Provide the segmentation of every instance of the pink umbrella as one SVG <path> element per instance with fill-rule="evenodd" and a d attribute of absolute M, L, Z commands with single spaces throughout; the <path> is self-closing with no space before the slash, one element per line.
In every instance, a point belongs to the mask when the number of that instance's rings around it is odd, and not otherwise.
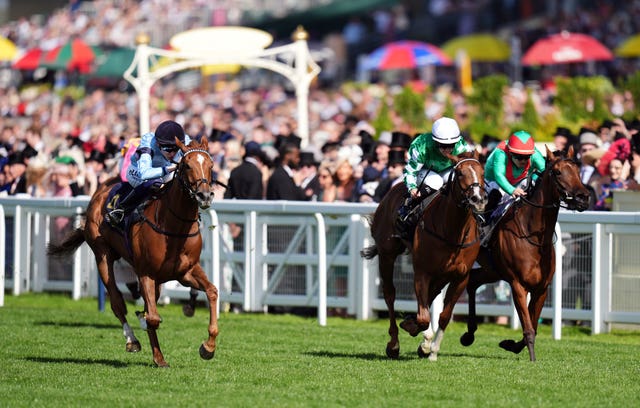
<path fill-rule="evenodd" d="M 390 69 L 411 69 L 428 65 L 451 65 L 451 59 L 439 48 L 431 44 L 417 41 L 402 41 L 389 43 L 375 50 L 366 58 L 365 65 L 365 69 L 387 70 Z"/>
<path fill-rule="evenodd" d="M 611 51 L 605 46 L 593 37 L 588 35 L 563 31 L 562 33 L 554 35 L 538 40 L 528 49 L 522 59 L 522 65 L 547 65 L 571 63 L 591 61 L 603 61 L 612 60 L 614 57 Z"/>

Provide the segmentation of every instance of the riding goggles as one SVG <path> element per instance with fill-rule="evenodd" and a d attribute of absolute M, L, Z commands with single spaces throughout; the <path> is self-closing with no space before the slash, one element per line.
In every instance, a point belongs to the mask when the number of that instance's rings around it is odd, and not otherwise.
<path fill-rule="evenodd" d="M 159 147 L 162 151 L 170 153 L 176 152 L 179 149 L 178 146 L 174 145 L 159 145 Z"/>
<path fill-rule="evenodd" d="M 513 159 L 520 161 L 527 160 L 531 157 L 530 155 L 526 155 L 512 154 Z"/>

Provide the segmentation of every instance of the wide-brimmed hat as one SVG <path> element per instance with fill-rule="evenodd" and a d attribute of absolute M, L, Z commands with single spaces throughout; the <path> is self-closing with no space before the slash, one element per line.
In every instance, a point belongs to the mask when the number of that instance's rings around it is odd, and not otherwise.
<path fill-rule="evenodd" d="M 595 166 L 596 161 L 600 159 L 605 153 L 605 151 L 601 149 L 597 148 L 598 149 L 593 149 L 587 152 L 581 157 L 582 163 L 587 165 L 594 166 Z"/>

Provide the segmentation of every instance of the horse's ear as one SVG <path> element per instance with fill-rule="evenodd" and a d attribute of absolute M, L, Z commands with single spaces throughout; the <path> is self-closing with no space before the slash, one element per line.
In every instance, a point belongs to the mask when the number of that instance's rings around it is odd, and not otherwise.
<path fill-rule="evenodd" d="M 478 160 L 480 159 L 480 153 L 478 149 L 473 149 L 473 153 L 472 157 L 473 159 Z"/>
<path fill-rule="evenodd" d="M 553 156 L 553 152 L 549 149 L 548 145 L 545 144 L 546 154 L 547 161 L 551 159 Z"/>
<path fill-rule="evenodd" d="M 567 154 L 567 158 L 573 158 L 575 153 L 573 145 L 570 145 Z"/>
<path fill-rule="evenodd" d="M 175 141 L 177 146 L 181 149 L 180 150 L 184 151 L 186 150 L 186 146 L 182 143 L 178 137 L 175 137 Z"/>
<path fill-rule="evenodd" d="M 204 150 L 208 150 L 208 139 L 206 135 L 202 135 L 200 139 L 200 148 Z"/>

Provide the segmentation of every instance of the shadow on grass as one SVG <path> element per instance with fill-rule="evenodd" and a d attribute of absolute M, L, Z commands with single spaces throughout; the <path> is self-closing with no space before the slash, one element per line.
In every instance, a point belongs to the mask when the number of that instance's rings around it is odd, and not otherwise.
<path fill-rule="evenodd" d="M 316 351 L 314 352 L 307 352 L 302 354 L 317 357 L 336 358 L 363 359 L 361 360 L 376 361 L 391 360 L 385 354 L 365 353 L 343 353 L 324 351 Z M 505 355 L 492 355 L 472 353 L 449 353 L 441 351 L 438 355 L 439 359 L 452 357 L 457 358 L 504 360 L 510 358 L 513 354 L 505 351 Z M 418 358 L 417 352 L 400 355 L 397 361 L 409 361 L 422 358 Z"/>
<path fill-rule="evenodd" d="M 99 329 L 110 329 L 108 330 L 116 329 L 120 329 L 121 326 L 114 324 L 85 323 L 81 322 L 67 322 L 45 321 L 35 322 L 35 325 L 40 326 L 61 327 L 80 328 L 85 327 Z"/>
<path fill-rule="evenodd" d="M 325 351 L 317 351 L 313 352 L 306 352 L 302 354 L 318 357 L 337 358 L 346 358 L 353 359 L 353 358 L 371 361 L 376 360 L 388 360 L 387 356 L 382 354 L 368 353 L 345 353 Z M 405 358 L 401 356 L 399 359 L 401 360 Z"/>
<path fill-rule="evenodd" d="M 134 362 L 132 363 L 119 360 L 97 359 L 75 358 L 57 358 L 49 357 L 51 358 L 37 357 L 26 357 L 25 360 L 38 363 L 69 364 L 92 365 L 102 365 L 117 368 L 121 368 L 133 366 L 150 366 L 150 363 Z"/>

